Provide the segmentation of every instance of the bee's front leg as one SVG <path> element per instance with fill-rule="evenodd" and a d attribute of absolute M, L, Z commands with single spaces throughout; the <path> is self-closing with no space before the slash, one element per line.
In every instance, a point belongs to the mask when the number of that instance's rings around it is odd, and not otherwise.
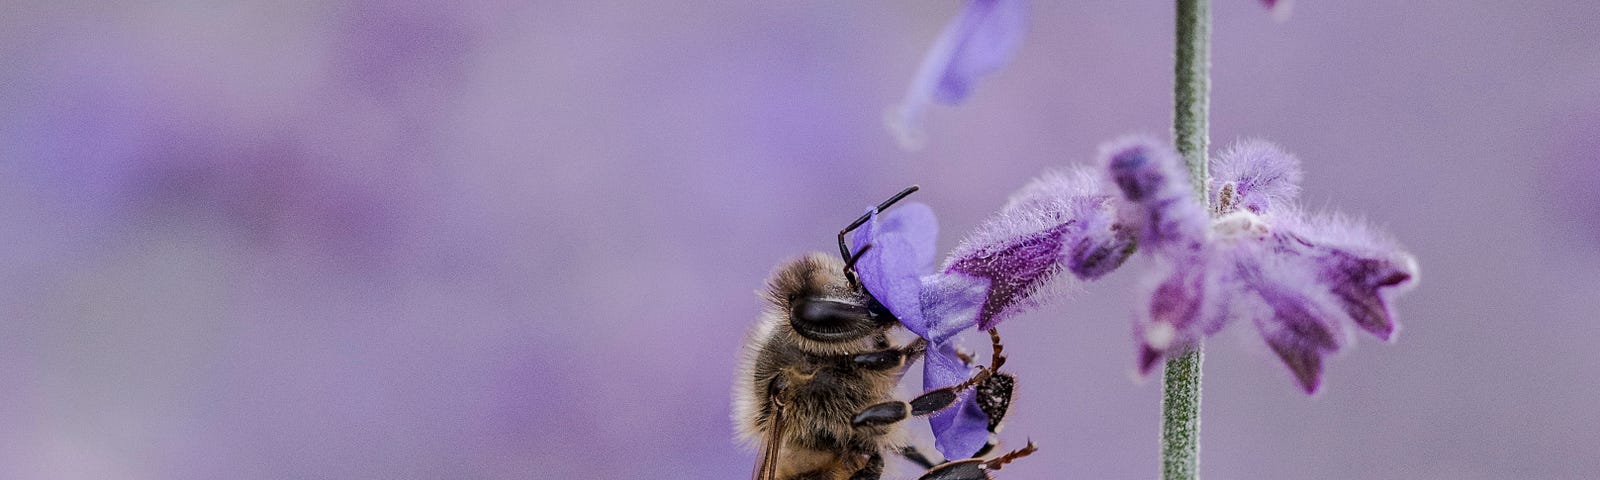
<path fill-rule="evenodd" d="M 896 423 L 912 416 L 926 416 L 954 405 L 959 398 L 958 393 L 967 386 L 959 385 L 954 387 L 946 387 L 927 392 L 915 398 L 909 402 L 896 400 L 887 401 L 867 407 L 852 419 L 852 424 L 857 427 L 880 426 Z"/>
<path fill-rule="evenodd" d="M 906 346 L 899 348 L 894 348 L 859 354 L 851 358 L 851 362 L 864 369 L 878 371 L 890 370 L 902 367 L 921 358 L 926 350 L 926 341 L 920 338 Z"/>
<path fill-rule="evenodd" d="M 884 425 L 901 421 L 910 416 L 922 416 L 934 413 L 954 405 L 959 399 L 959 395 L 962 391 L 977 386 L 995 384 L 991 380 L 997 377 L 996 370 L 1006 362 L 1000 337 L 995 329 L 989 329 L 992 343 L 991 364 L 986 367 L 979 367 L 979 373 L 962 383 L 928 391 L 908 402 L 895 400 L 872 405 L 856 415 L 851 422 L 858 427 Z M 1005 383 L 1006 403 L 1009 403 L 1010 389 L 1010 375 L 998 374 L 1006 378 Z M 986 408 L 986 413 L 990 413 L 992 417 L 998 417 Z"/>
<path fill-rule="evenodd" d="M 915 446 L 913 445 L 901 448 L 899 452 L 903 457 L 924 469 L 932 469 L 937 463 L 932 461 Z"/>
<path fill-rule="evenodd" d="M 873 453 L 867 460 L 867 464 L 851 476 L 849 480 L 880 480 L 885 466 L 882 456 L 878 453 Z"/>

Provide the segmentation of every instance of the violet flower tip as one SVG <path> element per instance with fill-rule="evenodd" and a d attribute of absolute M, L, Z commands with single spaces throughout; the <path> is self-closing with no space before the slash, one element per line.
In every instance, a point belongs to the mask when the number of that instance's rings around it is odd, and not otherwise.
<path fill-rule="evenodd" d="M 1128 135 L 1102 145 L 1100 149 L 1100 162 L 1109 173 L 1112 181 L 1129 201 L 1142 202 L 1152 198 L 1162 198 L 1167 189 L 1187 180 L 1180 171 L 1177 153 L 1164 143 L 1144 135 Z"/>
<path fill-rule="evenodd" d="M 1397 343 L 1399 337 L 1400 325 L 1392 322 L 1389 329 L 1384 334 L 1378 335 L 1379 339 L 1387 343 Z"/>
<path fill-rule="evenodd" d="M 898 146 L 905 151 L 919 151 L 925 146 L 927 138 L 926 133 L 922 126 L 922 112 L 916 111 L 904 103 L 887 108 L 884 115 L 884 125 L 894 137 Z"/>
<path fill-rule="evenodd" d="M 1309 394 L 1315 394 L 1320 387 L 1322 368 L 1322 354 L 1311 349 L 1301 348 L 1286 343 L 1269 341 L 1269 345 L 1272 349 L 1291 371 L 1299 385 Z"/>
<path fill-rule="evenodd" d="M 1137 374 L 1141 377 L 1148 377 L 1153 370 L 1155 366 L 1159 364 L 1163 356 L 1162 352 L 1156 350 L 1146 345 L 1141 345 L 1137 368 Z"/>

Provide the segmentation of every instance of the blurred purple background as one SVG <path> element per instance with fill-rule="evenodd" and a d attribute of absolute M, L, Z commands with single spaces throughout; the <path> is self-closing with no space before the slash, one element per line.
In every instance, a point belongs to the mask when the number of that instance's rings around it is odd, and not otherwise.
<path fill-rule="evenodd" d="M 0 415 L 0 478 L 745 478 L 755 456 L 733 444 L 727 394 L 741 341 L 760 308 L 754 292 L 777 261 L 829 247 L 833 233 L 864 207 L 913 182 L 941 216 L 947 249 L 1034 174 L 1090 160 L 1100 142 L 1131 131 L 1165 134 L 1170 114 L 1171 2 L 1036 2 L 1031 30 L 1014 64 L 984 82 L 967 106 L 934 110 L 926 150 L 902 153 L 879 121 L 958 2 L 931 2 L 309 2 L 23 2 L 0 5 Z M 1600 139 L 1600 2 L 1299 1 L 1290 20 L 1278 24 L 1252 0 L 1215 1 L 1213 145 L 1255 135 L 1277 141 L 1307 162 L 1306 204 L 1365 216 L 1409 245 L 1423 266 L 1421 287 L 1397 302 L 1405 328 L 1395 346 L 1368 339 L 1330 364 L 1322 395 L 1304 397 L 1250 328 L 1234 328 L 1208 344 L 1202 467 L 1207 479 L 1592 478 L 1600 473 Z M 1074 300 L 1008 323 L 1008 348 L 1023 385 L 1004 439 L 1015 444 L 1032 437 L 1044 450 L 1002 472 L 1004 478 L 1151 478 L 1157 473 L 1159 380 L 1132 381 L 1131 268 L 1084 288 Z"/>

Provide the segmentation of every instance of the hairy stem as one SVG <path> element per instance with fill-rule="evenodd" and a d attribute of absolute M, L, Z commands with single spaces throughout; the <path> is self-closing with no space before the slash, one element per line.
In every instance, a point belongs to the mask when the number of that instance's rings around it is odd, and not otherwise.
<path fill-rule="evenodd" d="M 1210 17 L 1209 0 L 1177 0 L 1176 33 L 1174 142 L 1177 149 L 1183 156 L 1196 192 L 1202 203 L 1207 203 L 1206 186 L 1209 177 L 1207 155 L 1209 143 L 1208 122 L 1209 103 L 1210 31 Z"/>
<path fill-rule="evenodd" d="M 1201 368 L 1204 354 L 1197 347 L 1166 361 L 1165 365 L 1164 384 L 1162 438 L 1163 449 L 1162 454 L 1163 480 L 1192 480 L 1198 478 L 1198 464 L 1201 388 Z"/>
<path fill-rule="evenodd" d="M 1176 32 L 1174 144 L 1184 158 L 1197 196 L 1203 205 L 1208 202 L 1207 185 L 1209 179 L 1207 155 L 1208 142 L 1210 15 L 1209 0 L 1176 0 Z M 1168 360 L 1164 372 L 1162 442 L 1162 478 L 1166 480 L 1193 480 L 1198 478 L 1199 455 L 1201 388 L 1203 355 L 1200 345 Z"/>

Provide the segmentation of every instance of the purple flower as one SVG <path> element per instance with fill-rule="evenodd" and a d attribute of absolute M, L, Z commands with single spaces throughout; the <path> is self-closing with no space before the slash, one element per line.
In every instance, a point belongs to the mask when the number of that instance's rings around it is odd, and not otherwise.
<path fill-rule="evenodd" d="M 1027 0 L 968 0 L 964 8 L 943 31 L 926 54 L 901 104 L 891 108 L 885 121 L 902 147 L 909 150 L 920 148 L 925 139 L 923 124 L 926 109 L 933 100 L 952 106 L 969 96 L 977 78 L 997 70 L 1010 60 L 1020 43 L 1025 27 L 1027 11 Z"/>
<path fill-rule="evenodd" d="M 1122 221 L 1136 228 L 1140 247 L 1154 263 L 1145 304 L 1135 322 L 1135 336 L 1141 347 L 1139 369 L 1147 374 L 1163 357 L 1186 350 L 1235 319 L 1249 319 L 1309 394 L 1319 388 L 1323 358 L 1350 341 L 1350 324 L 1391 342 L 1398 328 L 1387 299 L 1415 284 L 1418 274 L 1416 260 L 1388 238 L 1351 219 L 1337 215 L 1309 216 L 1293 203 L 1301 176 L 1297 159 L 1268 142 L 1244 141 L 1215 157 L 1209 193 L 1215 212 L 1207 212 L 1197 199 L 1178 155 L 1167 146 L 1142 138 L 1129 138 L 1110 144 L 1101 152 L 1111 177 L 1123 193 Z"/>
<path fill-rule="evenodd" d="M 1015 194 L 1002 211 L 981 226 L 954 250 L 941 270 L 933 268 L 938 224 L 930 208 L 920 203 L 904 204 L 885 213 L 873 212 L 871 220 L 856 231 L 851 239 L 853 251 L 872 245 L 855 265 L 863 286 L 910 330 L 930 342 L 924 372 L 924 388 L 929 390 L 954 385 L 971 377 L 975 371 L 958 358 L 952 338 L 969 328 L 987 329 L 1040 303 L 1053 292 L 1056 275 L 1065 270 L 1082 279 L 1094 279 L 1116 268 L 1133 251 L 1131 234 L 1116 227 L 1111 197 L 1102 193 L 1095 177 L 1084 172 L 1045 175 Z M 948 458 L 967 458 L 983 446 L 987 439 L 987 416 L 979 409 L 970 392 L 963 392 L 961 404 L 930 417 L 938 449 Z"/>

